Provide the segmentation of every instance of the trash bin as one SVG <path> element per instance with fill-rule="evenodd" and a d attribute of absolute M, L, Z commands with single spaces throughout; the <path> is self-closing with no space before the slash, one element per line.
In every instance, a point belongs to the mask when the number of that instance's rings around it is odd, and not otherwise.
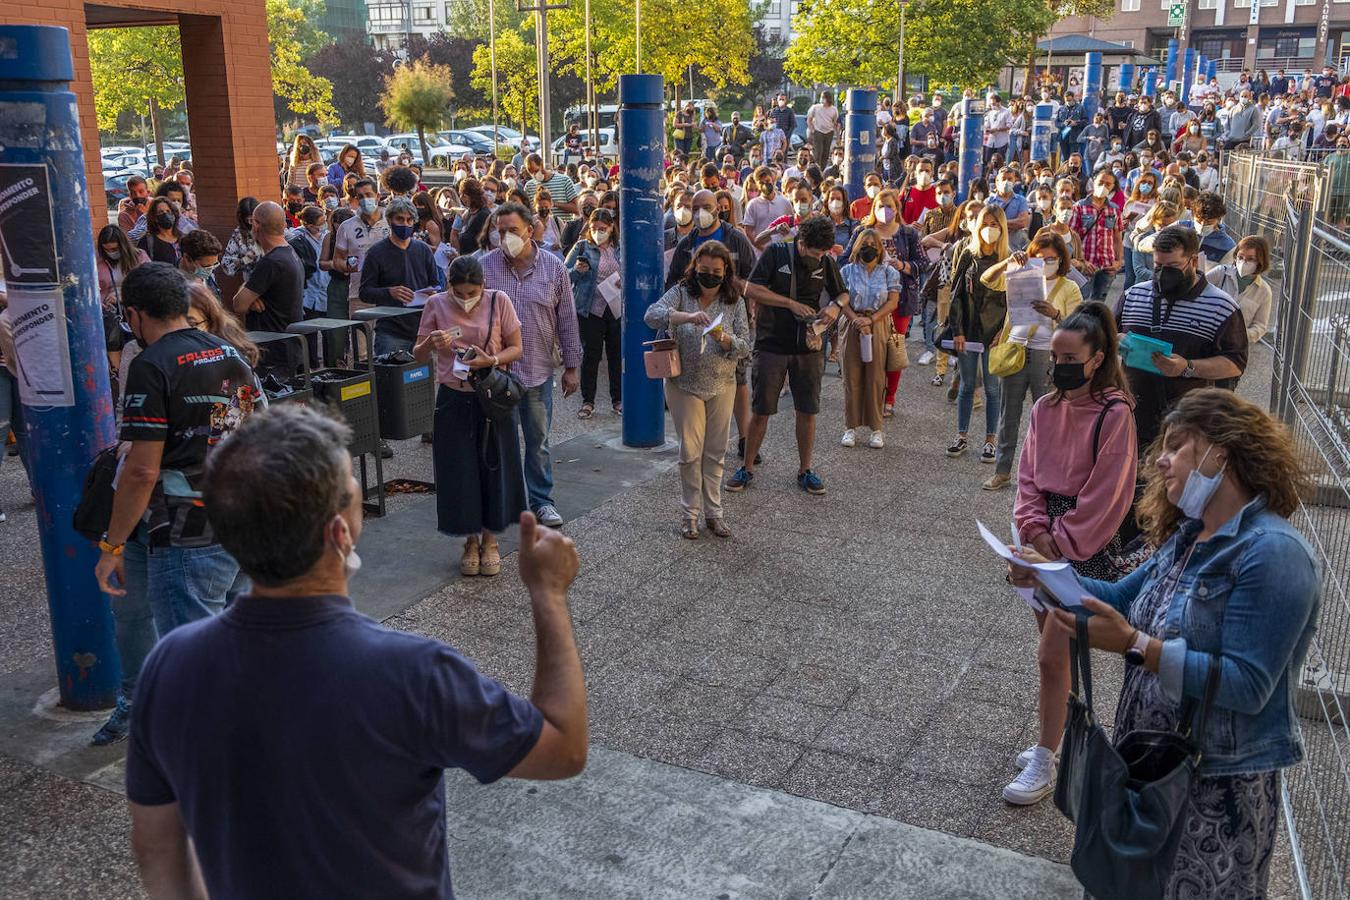
<path fill-rule="evenodd" d="M 288 378 L 280 379 L 274 374 L 267 374 L 260 380 L 269 404 L 294 403 L 308 405 L 313 399 L 314 394 L 310 383 L 311 375 L 306 354 L 301 352 L 302 366 L 300 372 Z M 304 348 L 304 338 L 295 334 L 258 331 L 248 332 L 248 337 L 261 349 L 265 350 L 269 345 L 281 346 L 281 342 L 289 341 L 298 342 L 302 352 Z"/>
<path fill-rule="evenodd" d="M 335 410 L 352 430 L 352 438 L 347 450 L 353 455 L 372 453 L 378 456 L 380 451 L 380 437 L 379 418 L 373 372 L 366 370 L 344 369 L 321 369 L 311 374 L 311 384 L 315 399 L 325 403 Z"/>
<path fill-rule="evenodd" d="M 380 434 L 386 440 L 401 440 L 432 432 L 435 404 L 435 383 L 430 362 L 424 363 L 383 364 L 376 361 L 374 366 Z"/>

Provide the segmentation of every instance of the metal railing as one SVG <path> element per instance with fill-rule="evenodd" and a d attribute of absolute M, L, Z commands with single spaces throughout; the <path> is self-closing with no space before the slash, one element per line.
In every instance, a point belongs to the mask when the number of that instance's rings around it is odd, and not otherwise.
<path fill-rule="evenodd" d="M 1312 488 L 1292 520 L 1318 554 L 1323 580 L 1322 605 L 1308 657 L 1295 685 L 1296 720 L 1305 752 L 1305 762 L 1285 771 L 1282 783 L 1282 807 L 1299 890 L 1306 900 L 1347 900 L 1350 896 L 1350 234 L 1341 228 L 1350 200 L 1350 169 L 1343 180 L 1335 163 L 1292 162 L 1239 151 L 1228 158 L 1224 181 L 1230 228 L 1240 235 L 1264 233 L 1272 243 L 1272 278 L 1278 286 L 1273 333 L 1274 358 L 1270 408 L 1291 430 L 1299 456 L 1311 474 Z"/>

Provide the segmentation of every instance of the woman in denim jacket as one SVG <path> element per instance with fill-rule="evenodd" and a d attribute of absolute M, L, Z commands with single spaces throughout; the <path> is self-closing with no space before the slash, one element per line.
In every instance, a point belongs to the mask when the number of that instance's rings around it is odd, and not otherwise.
<path fill-rule="evenodd" d="M 602 356 L 607 357 L 610 400 L 615 413 L 621 413 L 622 358 L 621 345 L 621 317 L 614 314 L 598 287 L 617 272 L 620 266 L 615 215 L 610 210 L 602 208 L 592 212 L 583 238 L 576 242 L 566 256 L 564 264 L 568 272 L 579 321 L 584 353 L 581 369 L 581 387 L 583 403 L 578 413 L 578 418 L 587 419 L 593 415 L 597 389 L 599 368 Z"/>
<path fill-rule="evenodd" d="M 1211 655 L 1221 667 L 1218 691 L 1199 745 L 1202 755 L 1189 800 L 1180 848 L 1166 897 L 1264 898 L 1278 819 L 1278 771 L 1303 759 L 1293 715 L 1293 683 L 1311 641 L 1319 607 L 1320 577 L 1312 550 L 1287 520 L 1298 506 L 1302 479 L 1293 443 L 1286 429 L 1257 406 L 1226 390 L 1209 388 L 1186 394 L 1164 420 L 1162 434 L 1152 450 L 1147 490 L 1138 507 L 1139 522 L 1158 551 L 1134 573 L 1114 584 L 1083 578 L 1091 647 L 1126 654 L 1127 666 L 1113 731 L 1117 740 L 1132 730 L 1177 728 L 1181 700 L 1202 698 Z M 1058 611 L 1056 619 L 1066 637 L 1073 636 L 1074 615 Z"/>

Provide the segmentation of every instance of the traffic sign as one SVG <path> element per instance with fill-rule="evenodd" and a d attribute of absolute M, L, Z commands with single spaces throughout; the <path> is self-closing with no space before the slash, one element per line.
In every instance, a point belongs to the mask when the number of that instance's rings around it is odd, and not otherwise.
<path fill-rule="evenodd" d="M 1174 2 L 1169 5 L 1168 27 L 1178 27 L 1184 24 L 1185 14 L 1185 4 L 1181 2 Z"/>

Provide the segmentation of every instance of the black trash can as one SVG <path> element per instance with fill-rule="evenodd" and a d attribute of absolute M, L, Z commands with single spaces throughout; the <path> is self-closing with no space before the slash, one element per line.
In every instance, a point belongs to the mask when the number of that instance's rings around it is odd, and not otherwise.
<path fill-rule="evenodd" d="M 353 434 L 348 450 L 354 456 L 368 453 L 379 454 L 380 448 L 379 420 L 376 391 L 373 374 L 366 370 L 336 369 L 322 369 L 312 373 L 310 382 L 315 398 L 333 408 L 352 430 Z"/>
<path fill-rule="evenodd" d="M 432 432 L 435 406 L 435 380 L 431 362 L 422 363 L 384 364 L 376 362 L 374 368 L 377 392 L 380 435 L 387 440 L 403 440 Z"/>

